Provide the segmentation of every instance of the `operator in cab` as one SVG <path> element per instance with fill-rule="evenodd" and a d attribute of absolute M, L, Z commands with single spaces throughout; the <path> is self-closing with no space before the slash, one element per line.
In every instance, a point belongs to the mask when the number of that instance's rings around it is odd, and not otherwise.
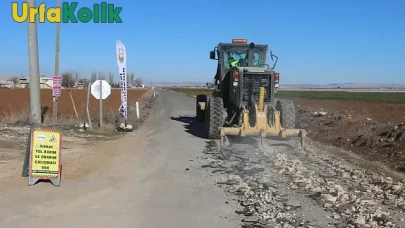
<path fill-rule="evenodd" d="M 235 60 L 231 55 L 228 59 L 228 61 L 230 65 L 231 69 L 233 67 L 239 66 L 239 61 Z"/>

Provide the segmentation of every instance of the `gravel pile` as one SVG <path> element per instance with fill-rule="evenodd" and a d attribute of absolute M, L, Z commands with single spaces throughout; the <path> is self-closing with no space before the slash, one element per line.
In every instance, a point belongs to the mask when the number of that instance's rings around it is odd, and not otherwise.
<path fill-rule="evenodd" d="M 237 196 L 241 206 L 236 212 L 242 216 L 243 227 L 399 227 L 405 227 L 402 217 L 402 209 L 405 209 L 405 182 L 394 182 L 391 178 L 380 175 L 352 166 L 327 155 L 318 153 L 314 151 L 299 151 L 288 146 L 277 144 L 278 146 L 268 145 L 261 149 L 233 146 L 221 150 L 212 141 L 205 151 L 209 158 L 209 163 L 203 167 L 208 167 L 221 174 L 216 181 L 217 185 L 226 189 L 226 191 Z"/>
<path fill-rule="evenodd" d="M 392 126 L 388 126 L 384 127 L 378 131 L 378 135 L 381 137 L 380 140 L 382 142 L 393 142 L 404 141 L 405 139 L 405 123 L 403 123 L 396 125 Z"/>

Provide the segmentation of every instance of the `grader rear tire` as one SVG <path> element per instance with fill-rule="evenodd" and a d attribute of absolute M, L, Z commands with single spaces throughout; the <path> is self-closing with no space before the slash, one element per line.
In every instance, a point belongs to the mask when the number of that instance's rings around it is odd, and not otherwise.
<path fill-rule="evenodd" d="M 198 95 L 197 94 L 196 101 L 196 118 L 198 122 L 203 122 L 205 119 L 205 110 L 201 110 L 200 105 L 199 107 L 199 102 L 202 102 L 207 103 L 207 96 L 205 95 L 200 95 L 202 94 Z"/>
<path fill-rule="evenodd" d="M 293 101 L 284 99 L 277 99 L 276 102 L 276 106 L 275 108 L 280 112 L 281 126 L 286 129 L 293 129 L 295 128 L 296 120 L 295 111 L 295 107 Z"/>
<path fill-rule="evenodd" d="M 224 125 L 224 117 L 223 112 L 224 110 L 223 105 L 223 101 L 221 97 L 212 97 L 208 100 L 205 115 L 206 131 L 206 135 L 208 139 L 220 139 L 219 128 Z"/>

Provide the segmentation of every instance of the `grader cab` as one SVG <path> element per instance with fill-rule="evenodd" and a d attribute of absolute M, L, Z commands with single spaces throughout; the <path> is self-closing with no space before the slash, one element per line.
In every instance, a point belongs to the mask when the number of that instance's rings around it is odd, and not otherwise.
<path fill-rule="evenodd" d="M 212 95 L 209 97 L 205 95 L 198 95 L 196 99 L 196 116 L 198 121 L 205 122 L 206 137 L 209 139 L 222 139 L 227 135 L 252 136 L 259 136 L 263 138 L 267 136 L 274 136 L 289 137 L 287 136 L 305 137 L 305 131 L 300 129 L 295 129 L 295 108 L 294 103 L 290 100 L 280 99 L 274 98 L 279 84 L 279 73 L 274 71 L 278 58 L 270 52 L 270 56 L 272 60 L 276 59 L 272 67 L 266 64 L 266 60 L 268 51 L 268 45 L 257 45 L 253 43 L 248 44 L 246 39 L 233 39 L 231 43 L 219 43 L 215 49 L 210 52 L 210 59 L 218 61 L 217 70 L 215 77 L 215 88 Z"/>

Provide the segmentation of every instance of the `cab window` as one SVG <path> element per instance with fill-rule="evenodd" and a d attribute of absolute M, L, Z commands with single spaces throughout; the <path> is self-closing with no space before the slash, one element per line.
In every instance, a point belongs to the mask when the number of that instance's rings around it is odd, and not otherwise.
<path fill-rule="evenodd" d="M 228 61 L 229 57 L 233 57 L 234 60 L 241 62 L 245 62 L 247 66 L 247 60 L 248 62 L 246 51 L 235 51 L 233 52 L 225 52 L 224 55 L 224 65 L 228 70 L 230 67 L 230 62 Z M 261 60 L 261 56 L 259 52 L 255 52 L 254 54 L 253 65 L 254 66 L 258 67 L 260 65 L 262 58 Z"/>

